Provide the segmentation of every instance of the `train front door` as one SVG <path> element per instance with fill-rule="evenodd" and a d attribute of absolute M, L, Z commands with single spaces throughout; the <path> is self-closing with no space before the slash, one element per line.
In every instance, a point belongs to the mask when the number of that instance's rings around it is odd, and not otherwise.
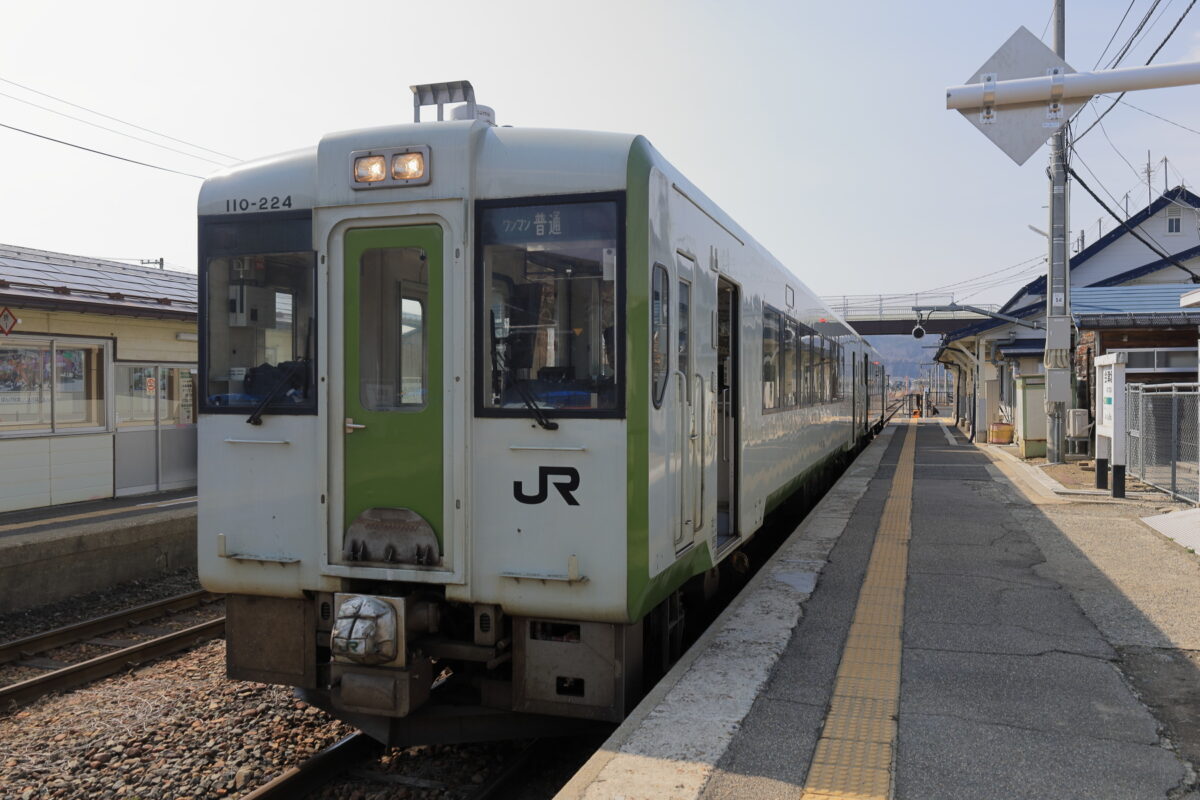
<path fill-rule="evenodd" d="M 433 530 L 444 552 L 442 352 L 443 310 L 443 234 L 438 225 L 349 230 L 346 236 L 344 256 L 344 395 L 343 531 L 370 509 L 408 509 L 420 515 Z M 367 554 L 367 561 L 390 560 L 385 552 Z"/>

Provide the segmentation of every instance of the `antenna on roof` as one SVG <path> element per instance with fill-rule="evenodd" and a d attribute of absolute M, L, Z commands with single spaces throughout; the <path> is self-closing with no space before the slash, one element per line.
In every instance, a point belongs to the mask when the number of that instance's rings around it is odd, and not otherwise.
<path fill-rule="evenodd" d="M 160 270 L 165 269 L 164 258 L 161 257 L 157 259 L 139 259 L 139 263 L 142 265 L 157 265 Z"/>

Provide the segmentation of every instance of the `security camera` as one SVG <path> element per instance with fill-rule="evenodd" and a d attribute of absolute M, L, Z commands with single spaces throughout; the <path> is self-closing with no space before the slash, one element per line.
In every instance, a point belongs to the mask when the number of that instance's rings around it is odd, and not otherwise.
<path fill-rule="evenodd" d="M 925 330 L 920 324 L 916 324 L 912 330 L 912 335 L 914 339 L 921 339 L 925 334 Z"/>

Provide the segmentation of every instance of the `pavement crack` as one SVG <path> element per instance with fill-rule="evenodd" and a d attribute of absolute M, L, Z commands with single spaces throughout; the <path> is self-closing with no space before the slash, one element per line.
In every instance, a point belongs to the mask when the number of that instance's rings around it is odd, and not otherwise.
<path fill-rule="evenodd" d="M 1044 583 L 1047 579 L 1038 578 L 1039 582 L 1024 581 L 1013 578 L 998 577 L 994 575 L 969 572 L 944 572 L 917 570 L 909 569 L 909 575 L 920 575 L 951 578 L 962 577 L 981 579 L 1010 584 L 1016 587 L 1026 587 L 1040 589 L 1054 590 L 1064 588 L 1055 581 L 1052 586 Z"/>
<path fill-rule="evenodd" d="M 947 718 L 969 723 L 997 727 L 1016 731 L 1068 736 L 1095 741 L 1137 746 L 1155 749 L 1165 749 L 1159 741 L 1152 742 L 1102 736 L 1086 733 L 1080 733 L 1078 727 L 1067 730 L 1051 729 L 1020 725 L 989 719 L 982 719 L 942 712 L 905 711 L 902 707 L 898 716 L 901 724 L 906 716 L 933 718 Z"/>
<path fill-rule="evenodd" d="M 1085 658 L 1107 663 L 1117 662 L 1117 657 L 1107 657 L 1090 653 L 1058 648 L 1051 648 L 1034 652 L 1014 652 L 1003 650 L 946 648 L 905 645 L 903 649 L 907 651 L 915 651 L 943 653 L 972 654 L 990 656 L 1004 656 L 1020 658 L 1032 658 L 1058 654 Z"/>

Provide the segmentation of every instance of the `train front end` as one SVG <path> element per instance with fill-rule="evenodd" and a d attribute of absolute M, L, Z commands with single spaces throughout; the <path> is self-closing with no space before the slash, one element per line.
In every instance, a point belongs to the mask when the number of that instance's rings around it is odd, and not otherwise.
<path fill-rule="evenodd" d="M 389 743 L 459 741 L 559 729 L 558 719 L 618 721 L 637 698 L 642 636 L 627 597 L 625 361 L 625 178 L 630 136 L 503 130 L 480 118 L 331 134 L 318 147 L 244 165 L 207 180 L 200 196 L 201 354 L 199 561 L 203 585 L 227 595 L 227 670 L 232 677 L 297 686 L 306 698 Z"/>

